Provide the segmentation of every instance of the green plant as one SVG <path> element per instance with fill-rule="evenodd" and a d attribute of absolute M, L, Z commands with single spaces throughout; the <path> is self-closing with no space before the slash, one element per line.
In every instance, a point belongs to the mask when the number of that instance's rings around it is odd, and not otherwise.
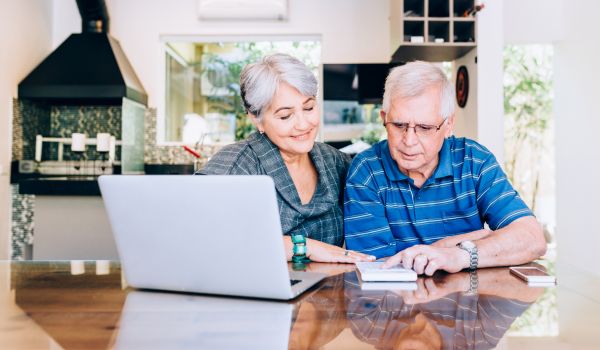
<path fill-rule="evenodd" d="M 531 46 L 507 46 L 504 51 L 504 101 L 505 123 L 505 168 L 508 177 L 522 198 L 530 207 L 535 212 L 537 206 L 536 199 L 540 190 L 541 178 L 550 175 L 543 172 L 542 162 L 551 149 L 551 117 L 553 96 L 552 83 L 552 48 L 548 46 L 533 45 Z M 558 314 L 556 308 L 556 290 L 549 287 L 512 325 L 509 332 L 510 336 L 556 336 L 558 332 Z M 546 261 L 548 272 L 554 275 L 554 262 Z"/>
<path fill-rule="evenodd" d="M 235 139 L 240 140 L 245 138 L 254 131 L 254 127 L 247 116 L 241 99 L 239 83 L 239 76 L 244 66 L 254 61 L 260 57 L 259 53 L 248 49 L 245 57 L 235 60 L 227 60 L 222 55 L 211 53 L 205 53 L 203 63 L 202 72 L 211 84 L 214 90 L 219 89 L 226 89 L 227 94 L 214 94 L 207 97 L 208 112 L 215 112 L 225 114 L 234 114 L 236 119 Z"/>
<path fill-rule="evenodd" d="M 382 140 L 387 136 L 385 128 L 381 124 L 377 123 L 378 124 L 372 123 L 367 123 L 364 131 L 361 136 L 359 140 L 364 142 L 370 145 L 372 145 Z"/>
<path fill-rule="evenodd" d="M 235 140 L 243 140 L 256 129 L 248 118 L 241 99 L 239 81 L 241 71 L 247 64 L 255 62 L 265 55 L 276 52 L 283 52 L 291 54 L 305 63 L 316 73 L 319 64 L 318 59 L 320 55 L 320 43 L 311 41 L 293 42 L 276 42 L 245 42 L 235 43 L 231 51 L 236 54 L 224 55 L 219 53 L 207 52 L 203 54 L 201 74 L 204 74 L 213 87 L 213 95 L 207 96 L 208 112 L 215 112 L 225 114 L 234 114 L 236 118 Z M 217 89 L 221 92 L 224 88 L 228 93 L 216 93 Z M 210 45 L 218 45 L 222 48 L 223 44 L 206 44 Z"/>
<path fill-rule="evenodd" d="M 505 165 L 507 176 L 534 212 L 536 208 L 536 199 L 540 185 L 540 158 L 545 150 L 553 99 L 552 90 L 552 52 L 550 47 L 540 46 L 507 46 L 504 51 L 504 106 L 506 126 L 505 130 L 506 150 L 506 158 Z M 525 148 L 530 152 L 522 152 Z M 523 159 L 530 156 L 529 160 Z"/>

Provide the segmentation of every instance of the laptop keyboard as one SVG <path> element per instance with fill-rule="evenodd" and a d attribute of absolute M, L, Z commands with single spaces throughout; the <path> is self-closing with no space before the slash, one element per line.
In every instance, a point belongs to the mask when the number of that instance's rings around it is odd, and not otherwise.
<path fill-rule="evenodd" d="M 298 280 L 290 279 L 291 286 L 295 285 L 296 284 L 301 282 L 301 280 Z"/>

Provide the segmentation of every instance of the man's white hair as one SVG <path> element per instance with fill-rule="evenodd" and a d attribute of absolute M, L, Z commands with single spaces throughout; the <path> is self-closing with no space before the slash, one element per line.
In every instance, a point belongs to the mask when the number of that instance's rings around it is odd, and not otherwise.
<path fill-rule="evenodd" d="M 245 66 L 240 75 L 240 88 L 242 100 L 246 111 L 254 115 L 260 120 L 264 111 L 270 104 L 277 90 L 279 83 L 284 82 L 296 89 L 304 96 L 316 97 L 318 84 L 314 75 L 306 65 L 296 58 L 286 54 L 279 53 L 263 57 L 257 62 Z"/>
<path fill-rule="evenodd" d="M 454 96 L 454 87 L 445 74 L 439 67 L 431 63 L 422 61 L 414 61 L 392 69 L 386 78 L 382 108 L 386 115 L 390 109 L 392 99 L 400 98 L 401 99 L 417 97 L 423 94 L 427 90 L 432 87 L 438 88 L 440 92 L 440 115 L 444 120 L 454 114 L 455 109 Z"/>

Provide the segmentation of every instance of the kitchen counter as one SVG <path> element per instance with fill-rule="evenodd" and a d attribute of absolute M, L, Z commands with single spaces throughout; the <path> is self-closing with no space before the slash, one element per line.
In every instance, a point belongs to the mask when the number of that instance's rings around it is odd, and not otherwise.
<path fill-rule="evenodd" d="M 87 176 L 75 176 L 71 177 L 44 177 L 24 179 L 18 182 L 19 184 L 19 194 L 44 195 L 50 195 L 54 196 L 58 195 L 69 196 L 100 196 L 100 192 L 97 180 L 97 177 Z"/>
<path fill-rule="evenodd" d="M 19 194 L 32 195 L 71 196 L 100 196 L 100 192 L 97 180 L 98 176 L 58 176 L 34 174 L 22 174 L 18 172 L 18 162 L 15 161 L 11 166 L 11 184 L 19 184 Z M 193 174 L 194 170 L 193 164 L 145 164 L 145 174 L 150 175 L 170 175 Z M 116 174 L 121 174 L 121 169 L 117 165 L 114 170 Z"/>

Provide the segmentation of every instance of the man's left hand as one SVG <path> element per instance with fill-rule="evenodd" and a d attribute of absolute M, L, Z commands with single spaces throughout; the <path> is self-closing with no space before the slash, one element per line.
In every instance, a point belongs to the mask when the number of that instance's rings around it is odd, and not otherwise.
<path fill-rule="evenodd" d="M 405 268 L 412 269 L 419 274 L 424 274 L 431 276 L 438 270 L 443 270 L 452 273 L 460 271 L 465 268 L 469 267 L 469 257 L 468 252 L 455 246 L 451 247 L 437 247 L 429 245 L 415 245 L 400 252 L 388 259 L 382 267 L 387 268 L 400 264 Z"/>

